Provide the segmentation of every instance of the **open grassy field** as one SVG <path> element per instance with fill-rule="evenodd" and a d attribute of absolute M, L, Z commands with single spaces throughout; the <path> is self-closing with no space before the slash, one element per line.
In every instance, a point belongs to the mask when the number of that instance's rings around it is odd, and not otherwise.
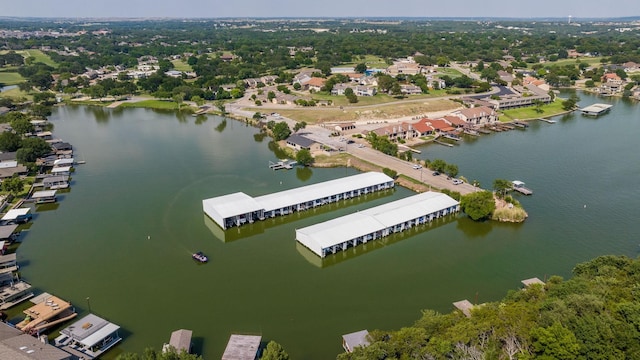
<path fill-rule="evenodd" d="M 547 66 L 557 66 L 572 65 L 576 65 L 583 62 L 588 64 L 592 66 L 595 65 L 600 65 L 602 57 L 583 57 L 576 59 L 563 59 L 553 62 L 546 62 L 542 65 Z M 529 68 L 530 67 L 535 64 L 529 64 Z"/>
<path fill-rule="evenodd" d="M 4 91 L 0 93 L 0 97 L 10 98 L 16 100 L 24 99 L 28 100 L 32 100 L 34 96 L 27 94 L 28 93 L 22 91 L 18 88 L 15 88 L 10 90 Z"/>
<path fill-rule="evenodd" d="M 527 120 L 545 117 L 549 117 L 567 112 L 562 108 L 562 99 L 557 99 L 554 102 L 547 105 L 542 106 L 543 112 L 540 113 L 536 112 L 536 108 L 535 106 L 520 108 L 516 109 L 504 110 L 500 117 L 501 121 L 523 120 Z"/>
<path fill-rule="evenodd" d="M 174 68 L 175 70 L 180 71 L 189 72 L 193 71 L 192 67 L 185 61 L 184 61 L 181 59 L 171 60 L 172 64 L 173 62 Z"/>
<path fill-rule="evenodd" d="M 12 72 L 0 71 L 0 84 L 7 85 L 15 85 L 24 82 L 25 79 L 19 74 L 15 72 Z"/>
<path fill-rule="evenodd" d="M 363 60 L 358 56 L 353 62 L 341 64 L 340 67 L 351 67 L 351 66 L 355 67 L 356 65 L 364 62 L 369 68 L 375 68 L 379 69 L 382 68 L 386 68 L 389 66 L 386 62 L 384 58 L 372 55 L 365 55 Z"/>
<path fill-rule="evenodd" d="M 456 78 L 462 76 L 463 74 L 457 70 L 452 68 L 444 67 L 440 67 L 436 70 L 438 74 L 447 75 L 451 77 L 452 78 Z"/>
<path fill-rule="evenodd" d="M 30 57 L 30 56 L 35 58 L 35 62 L 40 62 L 55 68 L 59 65 L 53 61 L 49 56 L 40 50 L 30 49 L 28 50 L 16 50 L 15 52 L 21 55 L 25 58 Z M 0 52 L 0 54 L 8 53 L 7 49 Z"/>
<path fill-rule="evenodd" d="M 450 100 L 438 99 L 431 100 L 425 99 L 424 101 L 416 102 L 398 102 L 391 104 L 367 107 L 366 108 L 356 107 L 345 107 L 341 109 L 333 107 L 326 108 L 322 107 L 308 108 L 278 109 L 277 112 L 286 117 L 311 124 L 326 122 L 357 121 L 376 120 L 395 119 L 405 117 L 415 116 L 432 112 L 446 111 L 456 109 L 461 105 Z M 253 108 L 247 110 L 252 111 L 257 110 Z"/>

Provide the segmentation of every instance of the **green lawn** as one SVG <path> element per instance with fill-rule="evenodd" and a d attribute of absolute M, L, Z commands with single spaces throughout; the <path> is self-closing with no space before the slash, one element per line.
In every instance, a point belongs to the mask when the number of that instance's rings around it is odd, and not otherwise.
<path fill-rule="evenodd" d="M 137 102 L 128 102 L 122 103 L 119 107 L 147 108 L 153 109 L 172 110 L 178 110 L 178 104 L 172 101 L 156 100 L 144 100 Z"/>
<path fill-rule="evenodd" d="M 523 120 L 527 120 L 545 117 L 545 118 L 556 115 L 566 112 L 562 107 L 562 99 L 556 99 L 556 101 L 550 104 L 542 106 L 543 112 L 540 113 L 536 112 L 536 107 L 534 106 L 516 109 L 504 110 L 500 119 L 502 121 Z"/>
<path fill-rule="evenodd" d="M 28 93 L 22 91 L 18 88 L 13 88 L 15 89 L 8 90 L 1 93 L 0 92 L 0 97 L 10 98 L 16 100 L 24 99 L 28 100 L 32 100 L 34 96 L 27 94 Z"/>
<path fill-rule="evenodd" d="M 584 57 L 576 59 L 561 59 L 557 61 L 553 62 L 546 62 L 541 65 L 548 66 L 557 66 L 572 65 L 576 65 L 583 62 L 588 64 L 592 66 L 595 65 L 601 65 L 601 61 L 602 57 Z M 536 64 L 528 64 L 529 67 Z"/>
<path fill-rule="evenodd" d="M 48 55 L 44 53 L 40 50 L 28 49 L 30 50 L 16 50 L 15 52 L 21 55 L 25 58 L 30 57 L 30 56 L 35 58 L 35 62 L 40 62 L 55 68 L 59 65 L 51 59 Z M 0 54 L 4 54 L 8 52 L 7 50 L 2 50 L 4 51 L 0 51 Z"/>
<path fill-rule="evenodd" d="M 186 62 L 181 59 L 171 60 L 174 66 L 174 69 L 178 71 L 191 72 L 193 71 L 192 67 Z"/>
<path fill-rule="evenodd" d="M 456 70 L 452 68 L 443 67 L 439 67 L 438 69 L 437 67 L 437 73 L 450 76 L 452 78 L 456 78 L 462 76 L 463 74 L 457 70 Z"/>
<path fill-rule="evenodd" d="M 0 71 L 0 84 L 9 85 L 15 85 L 24 82 L 25 79 L 19 74 L 15 72 L 10 72 Z"/>
<path fill-rule="evenodd" d="M 358 56 L 353 62 L 340 64 L 340 67 L 349 67 L 353 66 L 354 67 L 359 64 L 364 62 L 369 68 L 386 68 L 389 66 L 386 62 L 384 58 L 378 56 L 370 55 L 365 55 L 363 60 Z"/>

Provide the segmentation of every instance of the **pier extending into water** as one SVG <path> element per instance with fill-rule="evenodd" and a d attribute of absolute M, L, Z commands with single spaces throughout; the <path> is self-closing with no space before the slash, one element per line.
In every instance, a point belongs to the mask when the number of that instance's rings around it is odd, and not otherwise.
<path fill-rule="evenodd" d="M 426 224 L 437 218 L 460 211 L 459 202 L 445 194 L 434 192 L 426 192 L 348 215 L 296 230 L 296 240 L 322 258 L 353 247 L 388 236 L 394 233 L 405 231 L 415 226 Z"/>
<path fill-rule="evenodd" d="M 254 198 L 242 192 L 202 200 L 204 212 L 223 229 L 273 217 L 286 215 L 298 211 L 302 211 L 338 201 L 392 188 L 394 187 L 394 180 L 385 174 L 377 172 L 369 172 L 283 191 Z"/>
<path fill-rule="evenodd" d="M 515 180 L 513 181 L 512 182 L 513 186 L 513 190 L 517 191 L 525 195 L 532 195 L 533 193 L 533 191 L 528 188 L 525 187 L 525 183 L 521 181 Z"/>

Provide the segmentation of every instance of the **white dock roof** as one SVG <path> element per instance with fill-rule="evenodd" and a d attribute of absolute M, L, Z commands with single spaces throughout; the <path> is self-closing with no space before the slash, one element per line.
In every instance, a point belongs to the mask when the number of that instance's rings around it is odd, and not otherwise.
<path fill-rule="evenodd" d="M 66 166 L 62 167 L 56 167 L 51 170 L 51 173 L 54 174 L 61 173 L 65 173 L 70 172 L 71 168 L 70 166 Z"/>
<path fill-rule="evenodd" d="M 213 209 L 224 218 L 253 212 L 262 209 L 262 206 L 253 198 L 246 194 L 241 192 L 231 194 L 217 197 L 203 200 L 203 206 L 206 213 L 208 208 Z"/>
<path fill-rule="evenodd" d="M 85 346 L 90 347 L 96 344 L 120 328 L 119 326 L 93 314 L 89 314 L 60 331 L 62 333 L 71 337 Z"/>
<path fill-rule="evenodd" d="M 19 216 L 23 216 L 29 213 L 30 212 L 30 208 L 17 208 L 19 209 L 14 209 L 10 210 L 3 216 L 1 220 L 6 221 L 16 220 Z"/>
<path fill-rule="evenodd" d="M 315 184 L 314 184 L 257 197 L 254 199 L 259 203 L 265 211 L 269 211 L 282 208 L 323 198 L 350 191 L 377 185 L 388 182 L 392 182 L 394 180 L 383 173 L 375 172 L 368 172 Z"/>
<path fill-rule="evenodd" d="M 74 161 L 74 159 L 72 158 L 65 158 L 61 159 L 58 159 L 53 162 L 54 166 L 73 165 Z"/>
<path fill-rule="evenodd" d="M 300 229 L 296 229 L 296 239 L 313 251 L 320 255 L 322 250 L 345 242 L 349 240 L 385 229 L 410 220 L 420 216 L 436 212 L 459 204 L 457 201 L 444 194 L 435 192 L 426 192 L 365 210 Z"/>
<path fill-rule="evenodd" d="M 33 193 L 31 197 L 35 199 L 52 197 L 56 195 L 57 190 L 45 190 L 41 191 L 37 191 Z"/>

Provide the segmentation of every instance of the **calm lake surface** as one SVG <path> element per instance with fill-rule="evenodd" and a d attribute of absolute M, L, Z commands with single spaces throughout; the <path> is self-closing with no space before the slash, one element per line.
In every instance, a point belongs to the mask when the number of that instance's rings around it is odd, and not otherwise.
<path fill-rule="evenodd" d="M 367 248 L 321 260 L 295 244 L 295 229 L 413 194 L 402 188 L 336 207 L 255 224 L 224 233 L 203 214 L 200 200 L 237 191 L 260 195 L 357 173 L 352 169 L 300 169 L 274 172 L 268 168 L 268 161 L 277 159 L 268 138 L 261 139 L 256 129 L 220 117 L 199 118 L 141 109 L 125 110 L 66 106 L 54 110 L 55 135 L 74 145 L 76 158 L 88 162 L 77 167 L 70 192 L 62 195 L 56 210 L 39 209 L 18 253 L 22 277 L 40 289 L 70 300 L 81 313 L 90 310 L 120 325 L 126 340 L 106 357 L 111 358 L 124 351 L 140 352 L 146 347 L 161 348 L 174 329 L 193 329 L 195 350 L 208 359 L 220 358 L 230 333 L 261 334 L 264 341 L 274 340 L 282 344 L 294 359 L 331 359 L 341 351 L 341 334 L 364 329 L 397 329 L 419 318 L 421 308 L 449 312 L 452 302 L 466 298 L 473 302 L 496 301 L 527 277 L 570 276 L 574 264 L 605 254 L 638 255 L 640 226 L 638 220 L 640 156 L 635 148 L 640 130 L 640 107 L 631 103 L 581 94 L 581 106 L 603 101 L 615 104 L 610 113 L 594 120 L 577 114 L 556 118 L 556 124 L 533 121 L 530 128 L 468 139 L 453 148 L 430 144 L 422 148 L 421 158 L 440 159 L 459 165 L 461 175 L 489 189 L 496 178 L 523 180 L 535 195 L 519 198 L 531 217 L 523 224 L 472 223 L 462 215 L 436 223 L 429 228 L 391 238 Z M 190 254 L 202 250 L 212 260 L 206 265 L 195 264 Z"/>

